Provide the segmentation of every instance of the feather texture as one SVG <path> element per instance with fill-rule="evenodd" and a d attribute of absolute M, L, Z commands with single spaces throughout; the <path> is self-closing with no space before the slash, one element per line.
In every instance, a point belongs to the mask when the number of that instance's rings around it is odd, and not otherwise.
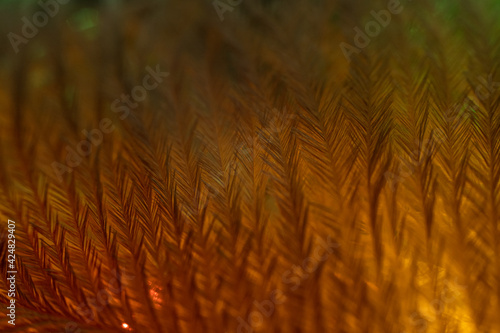
<path fill-rule="evenodd" d="M 15 326 L 7 315 L 0 319 L 0 330 L 7 332 L 390 332 L 500 332 L 500 101 L 498 4 L 494 1 L 347 1 L 167 1 L 144 1 L 8 3 L 0 4 L 5 47 L 1 51 L 0 128 L 0 302 L 6 315 L 10 299 L 9 261 L 15 234 Z M 31 37 L 23 17 L 32 20 L 48 3 L 58 8 Z M 15 232 L 9 231 L 7 220 L 15 220 Z"/>

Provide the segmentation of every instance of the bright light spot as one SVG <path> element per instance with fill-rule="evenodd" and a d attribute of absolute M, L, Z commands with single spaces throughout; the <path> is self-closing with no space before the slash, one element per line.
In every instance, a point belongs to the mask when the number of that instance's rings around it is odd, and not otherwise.
<path fill-rule="evenodd" d="M 161 295 L 162 288 L 158 286 L 151 281 L 148 281 L 149 289 L 149 294 L 155 305 L 159 306 L 162 304 L 162 300 Z"/>
<path fill-rule="evenodd" d="M 122 327 L 125 329 L 129 328 L 129 325 L 126 323 L 122 323 Z"/>

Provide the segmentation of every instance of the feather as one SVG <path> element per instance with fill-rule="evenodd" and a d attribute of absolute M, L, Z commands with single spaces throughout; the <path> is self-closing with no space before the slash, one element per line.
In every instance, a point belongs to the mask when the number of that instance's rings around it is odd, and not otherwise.
<path fill-rule="evenodd" d="M 37 3 L 5 2 L 0 5 L 5 46 L 0 52 L 0 299 L 4 313 L 15 298 L 15 318 L 1 315 L 0 330 L 7 332 L 397 332 L 500 332 L 499 310 L 500 298 L 500 144 L 499 23 L 500 6 L 494 0 L 432 1 L 297 0 L 221 1 L 90 1 L 70 2 L 46 0 Z M 15 297 L 12 292 L 12 273 L 15 277 Z"/>

